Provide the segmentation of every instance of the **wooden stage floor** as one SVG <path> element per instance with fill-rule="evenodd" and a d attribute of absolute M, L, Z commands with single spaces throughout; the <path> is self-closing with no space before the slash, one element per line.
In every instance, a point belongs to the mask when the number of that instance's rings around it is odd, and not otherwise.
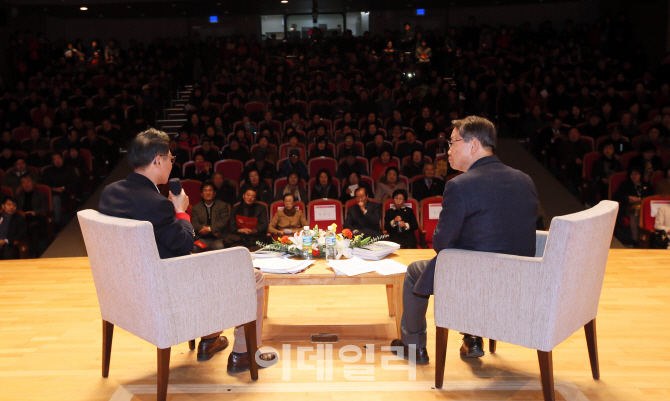
<path fill-rule="evenodd" d="M 273 287 L 264 332 L 264 345 L 277 348 L 284 357 L 276 366 L 259 371 L 260 381 L 251 384 L 248 373 L 230 375 L 225 371 L 229 349 L 200 364 L 186 342 L 172 348 L 169 400 L 385 400 L 542 400 L 536 351 L 499 342 L 497 352 L 472 362 L 459 359 L 460 336 L 453 331 L 449 337 L 444 389 L 433 390 L 435 333 L 431 302 L 428 315 L 428 350 L 432 359 L 429 365 L 408 369 L 405 361 L 389 361 L 391 353 L 380 350 L 395 337 L 395 322 L 388 314 L 386 291 L 383 285 Z M 108 400 L 119 401 L 156 400 L 156 348 L 119 328 L 115 329 L 109 379 L 101 378 L 101 323 L 95 290 L 86 257 L 0 262 L 0 400 Z M 612 249 L 610 255 L 597 323 L 601 376 L 599 381 L 592 380 L 583 330 L 576 333 L 554 350 L 554 372 L 558 400 L 593 401 L 670 400 L 670 251 L 660 251 Z M 318 349 L 309 341 L 312 333 L 337 333 L 340 343 Z M 232 342 L 232 329 L 224 332 Z M 359 355 L 355 348 L 367 346 Z"/>

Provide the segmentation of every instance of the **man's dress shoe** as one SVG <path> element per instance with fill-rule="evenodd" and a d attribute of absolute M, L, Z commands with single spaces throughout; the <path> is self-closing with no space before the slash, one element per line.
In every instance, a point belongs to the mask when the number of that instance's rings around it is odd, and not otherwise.
<path fill-rule="evenodd" d="M 463 339 L 463 343 L 460 349 L 460 358 L 477 358 L 482 357 L 485 353 L 483 349 L 483 338 L 469 335 L 464 335 Z"/>
<path fill-rule="evenodd" d="M 249 370 L 249 352 L 241 353 L 231 352 L 228 360 L 227 371 L 231 373 L 240 373 Z M 278 355 L 273 352 L 259 354 L 258 368 L 261 369 L 275 365 L 278 361 Z"/>
<path fill-rule="evenodd" d="M 426 348 L 419 348 L 415 349 L 415 363 L 419 365 L 425 365 L 429 363 L 429 357 Z M 403 343 L 401 339 L 394 339 L 391 344 L 392 347 L 403 347 L 403 357 L 409 360 L 409 353 L 410 351 L 408 346 Z M 392 348 L 392 353 L 398 355 L 396 350 Z"/>
<path fill-rule="evenodd" d="M 219 336 L 213 341 L 205 341 L 201 340 L 198 346 L 197 359 L 199 361 L 206 361 L 212 358 L 214 354 L 225 349 L 229 344 L 228 339 L 224 336 Z"/>

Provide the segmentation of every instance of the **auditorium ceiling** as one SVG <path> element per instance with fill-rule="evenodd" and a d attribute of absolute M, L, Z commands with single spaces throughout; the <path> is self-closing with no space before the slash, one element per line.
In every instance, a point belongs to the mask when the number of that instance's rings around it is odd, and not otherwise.
<path fill-rule="evenodd" d="M 304 13 L 312 12 L 313 0 L 288 0 L 288 3 L 282 3 L 278 0 L 235 1 L 227 0 L 64 0 L 0 0 L 0 2 L 16 8 L 16 11 L 36 12 L 63 18 L 84 18 L 101 17 L 108 18 L 149 17 L 201 17 L 211 15 L 240 14 L 255 14 L 262 15 Z M 423 8 L 428 9 L 468 6 L 483 6 L 570 1 L 568 0 L 319 0 L 318 5 L 318 12 L 345 12 L 411 9 Z M 87 7 L 87 11 L 82 11 L 79 7 Z"/>

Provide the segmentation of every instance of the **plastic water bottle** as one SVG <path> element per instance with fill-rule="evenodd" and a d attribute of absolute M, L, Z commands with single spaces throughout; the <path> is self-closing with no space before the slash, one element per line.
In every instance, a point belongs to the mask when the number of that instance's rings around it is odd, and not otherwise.
<path fill-rule="evenodd" d="M 309 231 L 309 226 L 304 226 L 304 229 L 302 233 L 303 249 L 303 258 L 306 260 L 312 259 L 312 234 L 310 230 Z"/>
<path fill-rule="evenodd" d="M 325 236 L 325 256 L 327 261 L 336 260 L 336 235 L 333 226 L 329 226 Z"/>

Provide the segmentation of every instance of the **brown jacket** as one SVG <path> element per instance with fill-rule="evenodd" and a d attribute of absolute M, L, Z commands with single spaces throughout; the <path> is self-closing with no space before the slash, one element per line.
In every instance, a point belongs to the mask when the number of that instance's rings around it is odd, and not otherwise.
<path fill-rule="evenodd" d="M 284 234 L 283 229 L 290 229 L 295 232 L 309 225 L 302 210 L 296 210 L 296 213 L 292 216 L 287 216 L 283 210 L 278 210 L 269 225 L 268 231 L 273 235 L 282 237 Z"/>

